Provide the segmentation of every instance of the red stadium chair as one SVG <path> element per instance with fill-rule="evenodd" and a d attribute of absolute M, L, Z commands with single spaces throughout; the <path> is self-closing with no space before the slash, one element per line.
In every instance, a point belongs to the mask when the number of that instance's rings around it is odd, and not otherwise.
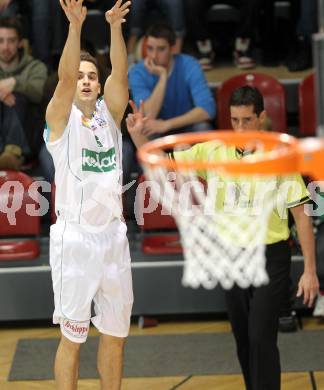
<path fill-rule="evenodd" d="M 149 213 L 142 212 L 148 207 L 150 200 L 150 191 L 147 187 L 145 193 L 141 189 L 141 185 L 145 180 L 144 176 L 140 176 L 138 184 L 138 194 L 139 198 L 137 214 L 143 216 L 143 223 L 141 226 L 143 232 L 142 249 L 143 253 L 150 254 L 177 254 L 182 253 L 182 247 L 180 243 L 179 232 L 173 232 L 178 229 L 172 216 L 162 214 L 162 207 L 159 203 L 155 210 Z M 171 230 L 171 232 L 163 233 L 157 231 L 165 230 Z M 145 235 L 145 233 L 156 233 L 151 235 Z"/>
<path fill-rule="evenodd" d="M 39 195 L 36 186 L 33 186 L 34 180 L 29 176 L 21 172 L 13 171 L 0 171 L 0 236 L 5 238 L 0 238 L 0 261 L 21 260 L 31 260 L 37 258 L 40 252 L 40 246 L 39 239 L 40 229 L 39 202 L 38 203 Z"/>
<path fill-rule="evenodd" d="M 317 121 L 316 114 L 315 93 L 314 74 L 312 73 L 303 80 L 299 85 L 298 95 L 299 111 L 299 119 L 300 121 L 299 126 L 300 134 L 304 136 L 314 136 L 316 133 L 316 127 Z"/>
<path fill-rule="evenodd" d="M 235 89 L 247 85 L 258 88 L 264 98 L 264 102 L 265 108 L 272 123 L 272 130 L 275 131 L 285 132 L 287 128 L 286 107 L 286 97 L 284 88 L 280 82 L 270 76 L 259 73 L 244 73 L 226 80 L 222 84 L 217 90 L 216 94 L 218 118 L 218 129 L 231 129 L 231 125 L 229 109 L 229 100 L 231 95 Z"/>

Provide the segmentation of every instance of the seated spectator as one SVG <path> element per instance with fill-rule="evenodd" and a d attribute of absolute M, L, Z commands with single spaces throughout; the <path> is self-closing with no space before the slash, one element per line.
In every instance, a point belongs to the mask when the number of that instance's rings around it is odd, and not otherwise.
<path fill-rule="evenodd" d="M 0 0 L 0 17 L 4 17 L 13 16 L 17 15 L 19 8 L 19 1 L 17 0 Z"/>
<path fill-rule="evenodd" d="M 211 130 L 214 126 L 210 123 L 215 117 L 215 111 L 216 105 L 198 61 L 190 56 L 182 54 L 174 54 L 173 50 L 176 40 L 175 32 L 167 24 L 155 24 L 149 28 L 146 34 L 147 42 L 147 58 L 132 67 L 129 73 L 129 84 L 133 100 L 137 105 L 144 101 L 145 113 L 149 118 L 146 122 L 144 132 L 150 139 L 170 134 Z M 131 173 L 139 169 L 137 164 L 134 145 L 129 138 L 124 137 L 123 146 L 123 155 L 124 183 L 128 184 L 132 180 Z"/>
<path fill-rule="evenodd" d="M 297 40 L 293 50 L 288 59 L 287 64 L 288 70 L 292 72 L 305 70 L 312 67 L 312 36 L 317 30 L 317 0 L 300 0 L 300 8 L 299 19 L 297 23 L 296 32 L 296 36 Z"/>
<path fill-rule="evenodd" d="M 135 57 L 136 45 L 138 40 L 147 26 L 145 22 L 148 18 L 149 12 L 148 6 L 153 4 L 147 0 L 132 0 L 132 6 L 130 10 L 130 28 L 129 26 L 130 34 L 127 43 L 127 47 L 129 59 L 129 64 L 133 64 L 135 61 Z M 173 28 L 177 36 L 175 44 L 173 48 L 175 52 L 180 53 L 182 48 L 183 38 L 185 34 L 185 26 L 183 4 L 183 0 L 159 0 L 154 3 L 159 6 L 159 10 L 165 17 L 167 21 Z"/>
<path fill-rule="evenodd" d="M 207 13 L 210 7 L 213 5 L 214 1 L 210 0 L 203 2 L 199 0 L 187 0 L 185 9 L 186 13 L 186 18 L 187 22 L 188 30 L 196 46 L 198 57 L 199 62 L 203 70 L 210 70 L 212 66 L 215 55 L 213 49 L 212 39 L 209 34 L 207 27 Z"/>
<path fill-rule="evenodd" d="M 182 54 L 173 54 L 173 49 L 176 40 L 176 36 L 172 28 L 165 24 L 155 24 L 149 28 L 146 34 L 147 42 L 147 57 L 131 69 L 129 75 L 129 82 L 132 95 L 136 104 L 144 100 L 145 113 L 150 117 L 145 126 L 145 132 L 153 138 L 172 133 L 196 131 L 211 128 L 211 122 L 215 116 L 215 103 L 204 76 L 197 60 L 190 56 Z"/>
<path fill-rule="evenodd" d="M 30 20 L 29 27 L 29 34 L 31 42 L 33 56 L 46 64 L 49 70 L 51 67 L 51 35 L 56 30 L 52 28 L 54 24 L 59 25 L 59 20 L 57 20 L 58 13 L 57 10 L 60 6 L 58 1 L 52 0 L 29 0 L 28 15 Z"/>
<path fill-rule="evenodd" d="M 68 29 L 68 25 L 63 17 L 61 8 L 58 0 L 29 0 L 25 10 L 28 21 L 28 33 L 32 49 L 32 56 L 46 64 L 49 71 L 56 70 L 57 64 L 57 56 L 60 55 L 63 49 L 64 41 Z"/>
<path fill-rule="evenodd" d="M 29 19 L 28 28 L 32 49 L 33 56 L 47 65 L 49 71 L 56 71 L 58 60 L 64 47 L 65 38 L 68 30 L 68 24 L 60 6 L 59 0 L 27 0 L 27 5 L 23 11 L 25 11 Z M 89 9 L 98 9 L 105 12 L 112 7 L 114 0 L 85 0 L 84 5 Z"/>
<path fill-rule="evenodd" d="M 275 2 L 272 0 L 259 0 L 261 5 L 262 14 L 260 20 L 260 31 L 261 43 L 263 54 L 263 64 L 272 66 L 280 61 L 281 58 L 277 58 L 278 54 L 283 51 L 283 59 L 289 71 L 293 72 L 305 70 L 312 67 L 312 36 L 317 30 L 317 0 L 302 0 L 298 1 L 290 0 L 290 19 L 287 27 L 286 36 L 282 36 L 282 31 L 279 37 L 282 41 L 278 42 L 278 34 L 275 23 Z"/>
<path fill-rule="evenodd" d="M 24 161 L 24 156 L 29 153 L 28 144 L 24 133 L 21 127 L 15 120 L 14 116 L 6 115 L 6 111 L 2 109 L 2 105 L 1 103 L 0 114 L 2 116 L 4 111 L 4 117 L 1 122 L 0 133 L 0 169 L 11 169 L 18 170 Z"/>
<path fill-rule="evenodd" d="M 253 44 L 253 40 L 258 20 L 258 14 L 261 4 L 261 0 L 248 0 L 244 2 L 237 0 L 224 1 L 240 9 L 240 18 L 235 36 L 234 50 L 233 53 L 235 65 L 239 68 L 245 70 L 255 68 L 255 61 L 252 54 Z M 210 69 L 214 56 L 211 39 L 208 35 L 206 27 L 207 23 L 207 12 L 212 5 L 219 1 L 213 0 L 208 0 L 204 1 L 198 0 L 186 0 L 186 6 L 188 25 L 188 29 L 193 36 L 197 46 L 201 64 L 204 69 Z"/>
<path fill-rule="evenodd" d="M 41 135 L 40 131 L 35 129 L 35 118 L 30 116 L 32 112 L 37 112 L 39 116 L 39 110 L 32 109 L 40 103 L 43 95 L 43 89 L 47 76 L 46 66 L 39 61 L 34 59 L 23 51 L 22 46 L 22 28 L 20 22 L 14 17 L 0 19 L 0 124 L 1 132 L 6 134 L 3 138 L 8 143 L 19 146 L 23 155 L 33 148 L 33 138 L 37 137 L 41 140 Z"/>

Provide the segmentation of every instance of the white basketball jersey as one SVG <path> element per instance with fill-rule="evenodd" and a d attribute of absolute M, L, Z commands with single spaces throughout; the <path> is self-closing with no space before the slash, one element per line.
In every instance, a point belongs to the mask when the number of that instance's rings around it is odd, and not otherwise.
<path fill-rule="evenodd" d="M 55 169 L 55 179 L 56 189 L 55 208 L 57 216 L 68 222 L 96 228 L 103 228 L 116 218 L 121 219 L 122 213 L 121 193 L 122 189 L 122 141 L 121 132 L 117 127 L 103 99 L 98 99 L 96 109 L 91 119 L 85 117 L 77 107 L 73 105 L 67 126 L 60 139 L 50 142 L 46 142 L 47 147 L 53 158 Z M 49 138 L 50 129 L 46 129 L 44 134 L 45 140 Z"/>

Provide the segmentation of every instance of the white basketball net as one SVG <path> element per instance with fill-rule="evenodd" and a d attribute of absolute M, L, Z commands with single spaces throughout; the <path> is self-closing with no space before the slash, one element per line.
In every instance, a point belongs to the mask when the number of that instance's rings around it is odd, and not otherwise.
<path fill-rule="evenodd" d="M 268 283 L 268 278 L 265 268 L 265 246 L 269 216 L 275 206 L 282 203 L 275 188 L 276 178 L 253 175 L 231 177 L 217 172 L 213 172 L 213 177 L 208 179 L 208 189 L 193 171 L 171 171 L 160 166 L 156 167 L 144 166 L 146 179 L 151 180 L 159 185 L 151 187 L 151 195 L 162 204 L 164 213 L 170 213 L 176 220 L 180 234 L 185 258 L 182 285 L 197 288 L 201 285 L 205 288 L 212 290 L 219 282 L 224 289 L 230 289 L 235 283 L 243 288 L 252 285 L 256 287 Z M 217 208 L 216 199 L 220 183 L 224 182 L 226 178 L 225 204 L 222 199 L 224 207 Z M 265 181 L 273 183 L 266 190 L 263 185 Z M 247 193 L 249 185 L 253 195 L 253 201 Z M 154 188 L 162 188 L 162 191 L 154 191 Z"/>

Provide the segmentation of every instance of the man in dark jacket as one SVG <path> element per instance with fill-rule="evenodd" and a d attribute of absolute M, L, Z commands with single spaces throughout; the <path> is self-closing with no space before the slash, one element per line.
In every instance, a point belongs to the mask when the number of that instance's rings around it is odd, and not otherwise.
<path fill-rule="evenodd" d="M 32 134 L 28 131 L 28 127 L 35 124 L 33 120 L 30 116 L 32 106 L 38 105 L 41 101 L 43 94 L 44 85 L 47 78 L 47 70 L 45 65 L 41 62 L 24 53 L 22 42 L 22 28 L 19 21 L 14 17 L 0 18 L 0 168 L 9 168 L 18 169 L 22 160 L 23 156 L 29 153 L 34 141 Z M 13 155 L 8 166 L 8 152 Z M 3 164 L 3 153 L 5 153 L 5 164 Z"/>

